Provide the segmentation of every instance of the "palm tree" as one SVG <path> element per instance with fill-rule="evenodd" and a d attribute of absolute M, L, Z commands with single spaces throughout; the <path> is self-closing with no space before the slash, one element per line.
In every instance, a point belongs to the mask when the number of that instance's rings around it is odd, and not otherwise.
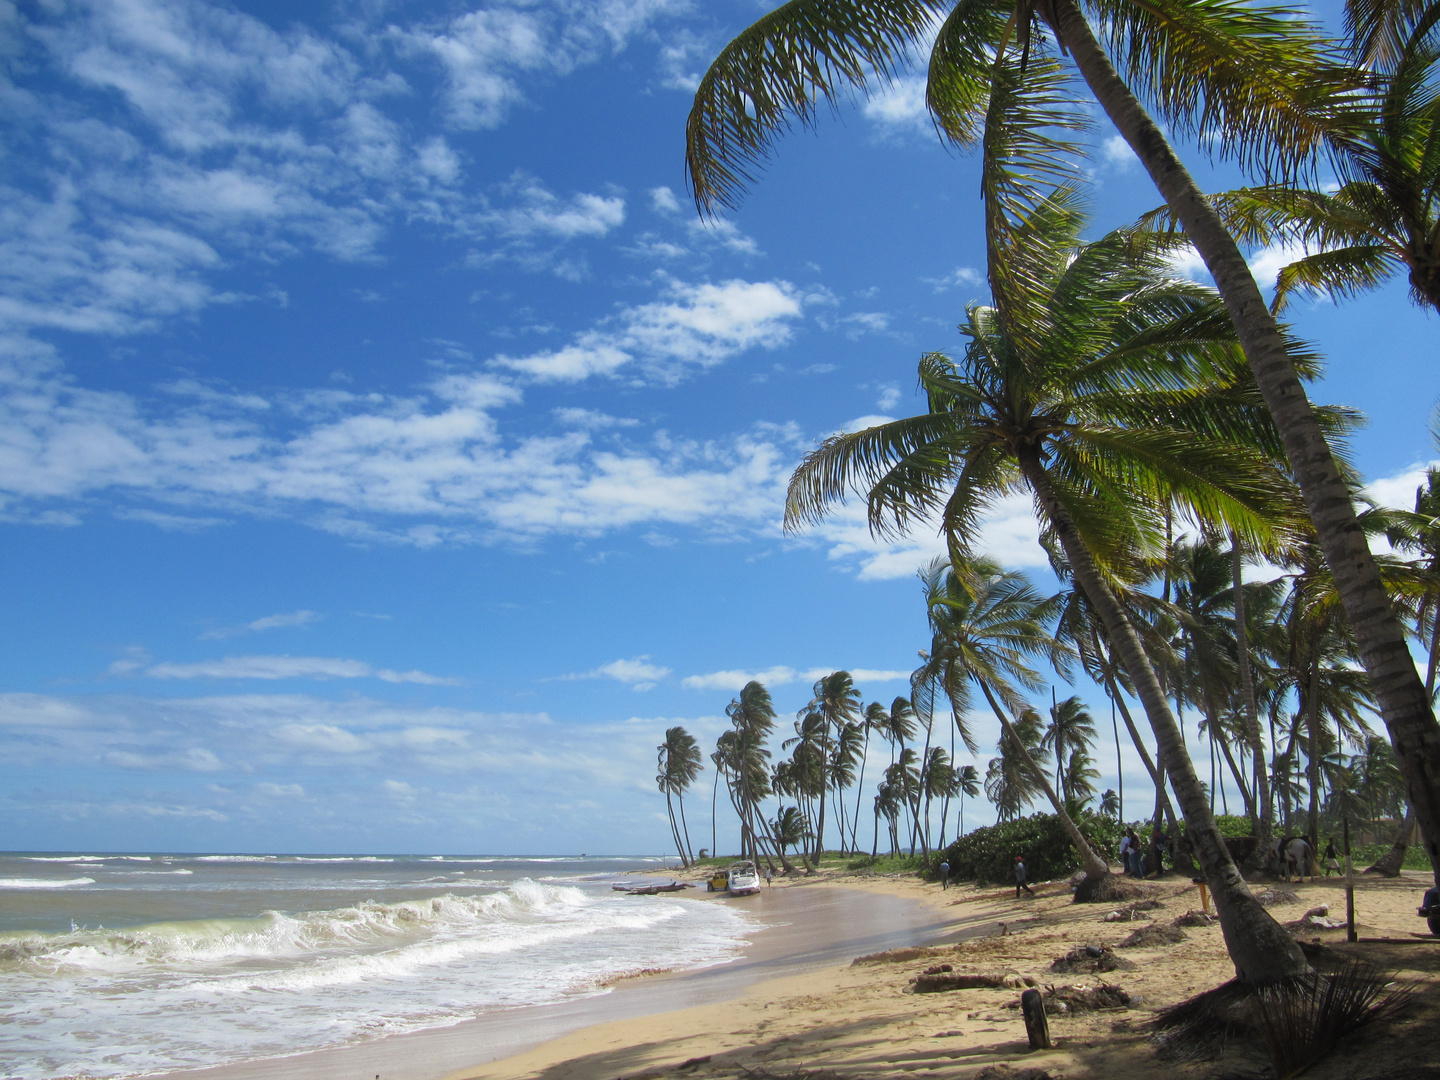
<path fill-rule="evenodd" d="M 1069 653 L 1046 628 L 1058 612 L 1055 600 L 1043 600 L 1021 573 L 1004 571 L 991 560 L 976 558 L 955 566 L 938 557 L 921 572 L 933 636 L 929 663 L 922 669 L 928 681 L 941 683 L 955 701 L 963 691 L 965 682 L 974 683 L 1006 732 L 1012 727 L 1010 712 L 1021 713 L 1028 708 L 1018 688 L 1038 689 L 1043 683 L 1029 662 L 1038 657 L 1063 670 L 1069 663 Z M 1108 863 L 1093 850 L 1069 815 L 1063 799 L 1056 794 L 1025 741 L 1012 736 L 1011 749 L 1032 775 L 1033 788 L 1045 794 L 1075 847 L 1087 875 L 1107 875 Z M 974 742 L 957 707 L 955 719 L 966 746 L 973 750 Z"/>
<path fill-rule="evenodd" d="M 1200 518 L 1262 542 L 1297 518 L 1285 479 L 1274 466 L 1282 451 L 1213 292 L 1173 278 L 1157 250 L 1136 234 L 1120 230 L 1087 245 L 1077 241 L 1084 219 L 1071 188 L 1064 186 L 1039 195 L 1022 169 L 1040 115 L 1055 115 L 1055 94 L 1033 72 L 1026 87 L 997 85 L 992 96 L 984 174 L 993 307 L 972 306 L 961 329 L 969 341 L 961 360 L 935 353 L 922 358 L 920 378 L 930 409 L 920 416 L 829 439 L 808 456 L 792 478 L 786 512 L 790 528 L 819 518 L 852 488 L 866 495 L 872 531 L 902 535 L 910 524 L 938 514 L 950 545 L 963 552 L 988 502 L 1022 483 L 1032 491 L 1039 513 L 1097 614 L 1145 709 L 1185 817 L 1188 837 L 1217 900 L 1227 945 L 1242 979 L 1261 982 L 1307 970 L 1302 952 L 1249 892 L 1225 846 L 1153 668 L 1102 567 L 1154 542 L 1160 532 L 1156 509 L 1177 500 Z"/>
<path fill-rule="evenodd" d="M 859 752 L 859 774 L 857 782 L 857 799 L 851 827 L 851 850 L 858 852 L 857 834 L 860 817 L 860 809 L 864 788 L 864 775 L 868 754 L 868 743 L 871 732 L 881 732 L 883 737 L 889 723 L 889 714 L 880 702 L 872 702 L 866 707 L 861 723 L 864 739 Z M 878 831 L 878 813 L 876 819 L 876 827 Z"/>
<path fill-rule="evenodd" d="M 997 818 L 1001 821 L 1015 820 L 1040 790 L 1034 779 L 1039 771 L 1027 766 L 1021 752 L 1025 749 L 1031 757 L 1040 750 L 1042 721 L 1034 709 L 1026 709 L 1007 727 L 1003 727 L 997 746 L 999 756 L 989 760 L 984 785 L 985 796 L 997 807 Z"/>
<path fill-rule="evenodd" d="M 820 749 L 822 762 L 828 763 L 831 755 L 830 735 L 832 730 L 838 735 L 845 724 L 852 723 L 858 718 L 861 696 L 849 672 L 838 671 L 815 681 L 812 699 L 801 711 L 816 713 L 823 721 L 822 737 Z M 819 861 L 823 848 L 826 812 L 826 794 L 829 782 L 822 784 L 815 835 L 815 861 Z"/>
<path fill-rule="evenodd" d="M 1114 789 L 1108 789 L 1100 796 L 1099 809 L 1101 813 L 1118 820 L 1122 817 L 1122 810 L 1119 797 Z"/>
<path fill-rule="evenodd" d="M 963 822 L 964 800 L 967 796 L 973 798 L 979 795 L 981 791 L 981 782 L 978 771 L 974 765 L 965 765 L 956 771 L 956 786 L 960 801 L 957 824 L 957 836 L 964 836 Z"/>
<path fill-rule="evenodd" d="M 1434 242 L 1440 227 L 1440 123 L 1434 108 L 1433 70 L 1440 59 L 1439 9 L 1429 3 L 1418 15 L 1396 21 L 1395 54 L 1379 67 L 1380 92 L 1363 99 L 1364 109 L 1352 111 L 1347 131 L 1333 145 L 1333 160 L 1343 183 L 1332 192 L 1279 184 L 1245 188 L 1215 196 L 1214 203 L 1226 225 L 1242 242 L 1258 244 L 1288 241 L 1301 243 L 1308 254 L 1278 271 L 1273 309 L 1281 311 L 1295 291 L 1346 298 L 1384 283 L 1398 272 L 1407 274 L 1413 301 L 1440 311 L 1440 251 Z M 1363 42 L 1352 42 L 1352 50 L 1363 48 Z"/>
<path fill-rule="evenodd" d="M 694 861 L 693 849 L 689 846 L 688 827 L 684 818 L 683 795 L 703 769 L 703 757 L 698 743 L 681 725 L 666 729 L 664 742 L 658 747 L 657 782 L 665 795 L 672 829 L 680 851 L 682 864 L 687 867 Z M 678 829 L 671 801 L 672 793 L 679 803 L 680 825 Z"/>
<path fill-rule="evenodd" d="M 796 806 L 787 807 L 781 806 L 770 827 L 782 859 L 787 847 L 793 847 L 803 855 L 803 847 L 808 836 L 809 826 L 804 816 Z"/>
<path fill-rule="evenodd" d="M 1165 0 L 1089 0 L 1110 51 L 1103 47 L 1078 0 L 863 0 L 791 0 L 752 25 L 725 48 L 701 80 L 687 124 L 687 172 L 701 213 L 734 206 L 778 134 L 794 126 L 815 127 L 823 103 L 836 109 L 850 89 L 869 94 L 872 83 L 887 84 L 943 16 L 930 56 L 927 101 L 941 136 L 964 148 L 989 139 L 1001 84 L 1045 55 L 1035 24 L 1043 22 L 1153 181 L 1214 279 L 1331 567 L 1406 779 L 1440 884 L 1440 728 L 1409 654 L 1405 633 L 1360 529 L 1345 478 L 1301 382 L 1304 368 L 1268 308 L 1236 241 L 1140 100 L 1148 99 L 1165 122 L 1246 163 L 1261 162 L 1285 174 L 1309 159 L 1324 140 L 1342 137 L 1364 98 L 1362 77 L 1334 61 L 1314 26 L 1288 8 Z M 1056 144 L 1039 126 L 1030 130 L 1037 152 L 1031 175 L 1054 173 Z M 1300 966 L 1299 952 L 1290 947 L 1280 968 L 1242 966 L 1241 978 L 1263 980 Z M 1002 292 L 992 258 L 991 291 Z"/>
<path fill-rule="evenodd" d="M 732 726 L 717 742 L 717 751 L 723 753 L 731 798 L 741 822 L 742 834 L 742 855 L 760 861 L 762 853 L 769 862 L 767 826 L 759 811 L 762 800 L 770 794 L 769 751 L 764 744 L 774 729 L 776 716 L 770 694 L 763 684 L 753 680 L 743 687 L 738 698 L 732 700 L 725 710 Z M 781 865 L 787 872 L 792 868 L 781 855 Z"/>
<path fill-rule="evenodd" d="M 1052 719 L 1042 739 L 1042 748 L 1053 751 L 1056 759 L 1056 785 L 1064 799 L 1068 800 L 1075 796 L 1065 767 L 1067 756 L 1077 749 L 1083 750 L 1089 747 L 1097 736 L 1092 715 L 1078 696 L 1072 696 L 1052 706 Z"/>

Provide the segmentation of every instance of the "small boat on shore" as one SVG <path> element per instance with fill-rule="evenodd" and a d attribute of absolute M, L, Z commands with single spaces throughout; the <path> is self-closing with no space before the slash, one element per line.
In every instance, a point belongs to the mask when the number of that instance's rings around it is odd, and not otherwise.
<path fill-rule="evenodd" d="M 673 893 L 696 887 L 692 884 L 675 882 L 662 885 L 630 886 L 623 884 L 616 884 L 612 886 L 612 890 L 630 895 L 643 896 L 657 895 L 663 893 Z"/>

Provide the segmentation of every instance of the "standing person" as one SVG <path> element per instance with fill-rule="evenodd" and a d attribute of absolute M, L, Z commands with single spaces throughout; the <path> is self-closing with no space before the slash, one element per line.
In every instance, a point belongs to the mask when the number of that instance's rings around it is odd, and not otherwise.
<path fill-rule="evenodd" d="M 1341 869 L 1336 851 L 1333 837 L 1327 840 L 1327 845 L 1323 854 L 1323 858 L 1325 862 L 1325 874 L 1328 879 L 1332 872 L 1340 873 Z"/>
<path fill-rule="evenodd" d="M 1135 829 L 1132 827 L 1127 829 L 1127 834 L 1130 841 L 1130 864 L 1128 868 L 1129 873 L 1138 878 L 1143 878 L 1144 874 L 1143 861 L 1143 845 Z"/>
<path fill-rule="evenodd" d="M 772 877 L 773 873 L 772 867 L 767 864 L 765 870 L 765 878 L 767 887 L 773 887 Z"/>
<path fill-rule="evenodd" d="M 1121 838 L 1119 849 L 1120 860 L 1122 865 L 1123 872 L 1127 874 L 1131 873 L 1131 859 L 1130 855 L 1131 845 L 1130 831 L 1127 829 Z"/>
<path fill-rule="evenodd" d="M 1034 896 L 1033 890 L 1030 889 L 1027 883 L 1027 877 L 1026 868 L 1022 857 L 1017 855 L 1015 861 L 1016 895 L 1017 901 L 1020 897 L 1020 893 L 1022 889 L 1029 895 Z"/>
<path fill-rule="evenodd" d="M 948 889 L 948 877 L 950 869 L 948 861 L 942 861 L 939 866 L 940 881 L 942 886 L 942 890 Z"/>
<path fill-rule="evenodd" d="M 1151 854 L 1154 866 L 1154 871 L 1157 877 L 1163 872 L 1163 856 L 1166 845 L 1166 836 L 1162 826 L 1157 824 L 1152 835 L 1151 848 Z"/>

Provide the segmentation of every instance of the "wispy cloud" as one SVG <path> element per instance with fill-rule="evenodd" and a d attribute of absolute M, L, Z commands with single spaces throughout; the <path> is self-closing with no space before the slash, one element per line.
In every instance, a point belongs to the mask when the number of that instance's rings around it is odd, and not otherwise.
<path fill-rule="evenodd" d="M 308 679 L 315 680 L 373 678 L 392 683 L 413 683 L 425 685 L 459 685 L 461 680 L 433 675 L 418 670 L 402 671 L 374 667 L 366 662 L 350 659 L 277 655 L 251 655 L 187 663 L 163 662 L 137 669 L 137 673 L 151 678 L 167 680 L 247 680 Z"/>
<path fill-rule="evenodd" d="M 200 636 L 201 640 L 214 639 L 222 639 L 246 633 L 252 633 L 283 628 L 300 628 L 310 625 L 319 620 L 320 616 L 313 611 L 302 609 L 294 612 L 277 614 L 262 617 L 240 626 L 215 628 L 204 632 Z"/>
<path fill-rule="evenodd" d="M 559 678 L 568 681 L 607 678 L 623 683 L 638 691 L 646 691 L 654 688 L 657 683 L 671 673 L 672 669 L 651 663 L 648 654 L 631 659 L 620 659 L 584 672 L 565 675 Z"/>
<path fill-rule="evenodd" d="M 625 373 L 631 377 L 673 383 L 692 370 L 711 366 L 753 347 L 775 348 L 791 339 L 791 322 L 802 313 L 802 299 L 797 289 L 786 281 L 749 282 L 737 279 L 717 284 L 689 284 L 671 279 L 666 282 L 666 299 L 629 308 L 585 332 L 560 349 L 516 357 L 498 356 L 497 364 L 539 381 L 566 382 Z"/>
<path fill-rule="evenodd" d="M 842 668 L 832 667 L 819 667 L 799 669 L 782 665 L 760 670 L 731 669 L 684 677 L 682 684 L 686 689 L 739 691 L 750 681 L 758 681 L 768 686 L 781 686 L 797 682 L 812 683 Z M 910 671 L 856 668 L 849 670 L 857 684 L 909 680 Z"/>

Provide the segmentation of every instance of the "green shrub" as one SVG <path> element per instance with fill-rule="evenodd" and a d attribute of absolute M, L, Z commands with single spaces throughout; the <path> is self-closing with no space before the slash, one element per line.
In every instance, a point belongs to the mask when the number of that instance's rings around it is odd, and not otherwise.
<path fill-rule="evenodd" d="M 1373 843 L 1361 845 L 1352 845 L 1352 863 L 1357 873 L 1362 872 L 1391 850 L 1393 843 Z M 1407 848 L 1402 865 L 1402 869 L 1417 870 L 1431 870 L 1429 859 L 1423 847 L 1417 844 L 1412 844 Z M 1341 845 L 1336 844 L 1338 854 Z M 1341 860 L 1343 866 L 1343 856 Z"/>
<path fill-rule="evenodd" d="M 1067 876 L 1081 866 L 1078 855 L 1056 815 L 1036 813 L 1032 816 L 977 829 L 952 843 L 944 852 L 933 853 L 922 873 L 928 879 L 936 879 L 940 860 L 949 862 L 951 879 L 1007 883 L 1013 881 L 1015 855 L 1023 856 L 1029 880 L 1038 881 Z M 1121 826 L 1111 818 L 1084 813 L 1075 820 L 1083 834 L 1103 857 L 1117 862 Z"/>
<path fill-rule="evenodd" d="M 1222 836 L 1231 837 L 1249 836 L 1254 835 L 1248 817 L 1236 815 L 1216 815 L 1215 821 Z"/>

